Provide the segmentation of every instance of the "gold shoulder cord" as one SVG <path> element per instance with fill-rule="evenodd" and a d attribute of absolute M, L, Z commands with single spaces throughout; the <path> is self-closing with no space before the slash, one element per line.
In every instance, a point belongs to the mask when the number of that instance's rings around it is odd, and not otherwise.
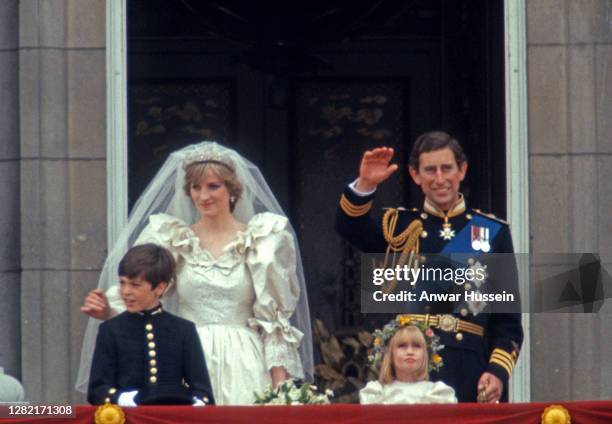
<path fill-rule="evenodd" d="M 402 266 L 408 263 L 411 267 L 415 261 L 415 255 L 419 253 L 419 238 L 423 230 L 423 226 L 421 221 L 417 219 L 413 220 L 407 227 L 407 228 L 398 235 L 394 236 L 395 231 L 399 217 L 399 213 L 397 209 L 390 209 L 383 214 L 382 225 L 383 236 L 388 245 L 386 251 L 383 267 L 387 268 L 389 261 L 389 257 L 391 254 L 391 268 L 395 268 L 396 265 Z M 387 283 L 383 284 L 382 290 L 385 294 L 391 292 L 397 287 L 397 282 L 395 279 Z M 397 252 L 401 252 L 399 260 L 397 258 Z"/>

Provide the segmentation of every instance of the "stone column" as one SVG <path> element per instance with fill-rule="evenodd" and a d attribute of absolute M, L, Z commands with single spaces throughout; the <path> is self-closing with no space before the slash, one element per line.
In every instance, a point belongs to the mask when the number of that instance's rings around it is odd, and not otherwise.
<path fill-rule="evenodd" d="M 612 177 L 612 145 L 610 137 L 612 126 L 612 13 L 609 0 L 528 0 L 529 122 L 532 252 L 587 253 L 600 254 L 604 266 L 612 272 L 612 220 L 609 212 L 612 205 L 612 187 L 609 182 Z M 534 401 L 590 399 L 609 399 L 612 395 L 612 366 L 607 359 L 612 355 L 612 332 L 607 314 L 596 315 L 582 314 L 538 314 L 532 316 L 532 395 Z"/>
<path fill-rule="evenodd" d="M 19 303 L 20 293 L 20 263 L 19 204 L 20 200 L 19 177 L 19 111 L 17 107 L 19 98 L 18 53 L 18 0 L 6 0 L 0 8 L 0 182 L 0 233 L 3 239 L 0 246 L 0 317 L 0 366 L 5 368 L 6 373 L 21 379 L 20 354 L 20 307 Z"/>
<path fill-rule="evenodd" d="M 86 292 L 95 285 L 106 247 L 105 96 L 105 0 L 21 0 L 19 10 L 19 36 L 21 151 L 21 243 L 22 266 L 21 289 L 22 327 L 22 376 L 29 401 L 49 403 L 84 402 L 74 389 L 85 319 L 78 309 Z"/>

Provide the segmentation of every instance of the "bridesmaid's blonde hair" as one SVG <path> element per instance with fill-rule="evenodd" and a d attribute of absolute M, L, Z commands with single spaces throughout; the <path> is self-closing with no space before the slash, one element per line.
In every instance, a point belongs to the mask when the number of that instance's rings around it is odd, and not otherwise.
<path fill-rule="evenodd" d="M 409 325 L 399 329 L 389 341 L 382 360 L 379 376 L 379 382 L 384 385 L 389 384 L 396 380 L 396 375 L 393 363 L 393 351 L 396 346 L 403 343 L 411 343 L 415 342 L 422 347 L 424 354 L 424 359 L 417 377 L 417 381 L 427 380 L 429 377 L 428 371 L 429 357 L 425 336 L 417 326 Z"/>

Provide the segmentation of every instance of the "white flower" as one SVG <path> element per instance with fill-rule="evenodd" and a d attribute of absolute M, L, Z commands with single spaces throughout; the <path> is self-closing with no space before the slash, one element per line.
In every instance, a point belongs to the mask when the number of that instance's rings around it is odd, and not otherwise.
<path fill-rule="evenodd" d="M 333 391 L 327 389 L 324 394 L 317 393 L 317 387 L 308 383 L 304 383 L 297 387 L 295 380 L 290 379 L 285 381 L 274 389 L 270 385 L 264 390 L 263 394 L 256 394 L 256 403 L 260 404 L 277 405 L 292 405 L 315 404 L 330 404 L 328 396 L 333 396 Z"/>

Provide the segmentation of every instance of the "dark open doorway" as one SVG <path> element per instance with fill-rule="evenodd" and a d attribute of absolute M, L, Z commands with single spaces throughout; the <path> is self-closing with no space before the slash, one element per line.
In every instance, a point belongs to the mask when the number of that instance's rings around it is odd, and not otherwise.
<path fill-rule="evenodd" d="M 347 248 L 333 232 L 334 214 L 342 187 L 355 177 L 361 152 L 374 145 L 395 146 L 398 160 L 404 170 L 412 141 L 420 132 L 440 128 L 456 136 L 466 148 L 470 166 L 464 189 L 469 204 L 505 217 L 504 63 L 503 0 L 326 1 L 294 2 L 252 2 L 177 0 L 128 0 L 129 144 L 130 206 L 171 150 L 204 139 L 214 139 L 235 148 L 258 165 L 296 227 L 304 261 L 312 315 L 323 319 L 330 328 L 347 328 L 362 324 L 354 288 L 347 280 Z M 379 206 L 419 206 L 420 192 L 411 185 L 404 171 L 382 189 L 377 199 Z"/>

